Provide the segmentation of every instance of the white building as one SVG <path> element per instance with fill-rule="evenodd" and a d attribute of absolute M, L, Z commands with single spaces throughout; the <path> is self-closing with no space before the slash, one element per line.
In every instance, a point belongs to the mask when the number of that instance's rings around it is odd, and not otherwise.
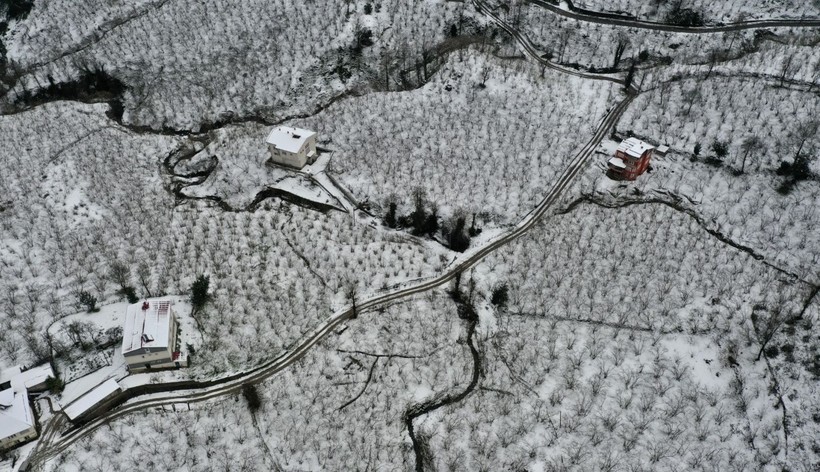
<path fill-rule="evenodd" d="M 8 388 L 24 388 L 29 392 L 41 392 L 47 390 L 47 379 L 55 376 L 54 371 L 49 363 L 23 370 L 22 366 L 15 366 L 0 373 L 0 390 Z"/>
<path fill-rule="evenodd" d="M 0 391 L 0 451 L 6 450 L 37 437 L 36 422 L 28 397 L 26 389 L 22 387 L 10 387 Z"/>
<path fill-rule="evenodd" d="M 24 370 L 21 366 L 16 366 L 0 372 L 0 451 L 9 449 L 37 437 L 36 421 L 27 396 L 30 391 L 39 392 L 46 390 L 47 378 L 55 376 L 50 364 L 44 364 Z"/>
<path fill-rule="evenodd" d="M 88 413 L 96 410 L 102 406 L 121 392 L 121 388 L 114 378 L 110 378 L 81 396 L 63 408 L 63 411 L 71 421 L 75 421 Z"/>
<path fill-rule="evenodd" d="M 172 301 L 165 299 L 154 299 L 127 306 L 123 335 L 122 352 L 129 370 L 134 371 L 187 366 L 187 357 L 181 353 L 177 345 L 177 323 Z"/>
<path fill-rule="evenodd" d="M 268 136 L 266 141 L 268 145 L 270 154 L 270 161 L 277 164 L 298 168 L 302 168 L 308 163 L 313 163 L 317 155 L 316 147 L 317 133 L 309 130 L 284 126 L 278 126 L 271 131 Z"/>

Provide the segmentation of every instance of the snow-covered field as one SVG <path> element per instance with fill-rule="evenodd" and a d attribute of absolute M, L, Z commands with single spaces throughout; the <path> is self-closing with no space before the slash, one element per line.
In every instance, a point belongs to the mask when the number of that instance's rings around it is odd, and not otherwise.
<path fill-rule="evenodd" d="M 434 292 L 348 321 L 345 332 L 330 337 L 280 376 L 256 386 L 262 400 L 260 409 L 251 416 L 246 401 L 238 393 L 215 402 L 180 404 L 173 407 L 128 416 L 97 432 L 86 441 L 49 463 L 51 470 L 115 470 L 146 466 L 144 453 L 150 450 L 152 468 L 161 466 L 172 470 L 211 470 L 215 467 L 238 470 L 358 470 L 370 469 L 407 470 L 414 462 L 412 446 L 404 424 L 404 413 L 409 406 L 451 389 L 463 388 L 469 380 L 472 359 L 463 343 L 465 321 L 459 319 L 455 305 L 444 292 Z"/>
<path fill-rule="evenodd" d="M 481 5 L 451 1 L 171 1 L 38 1 L 0 8 L 0 370 L 51 361 L 67 385 L 62 393 L 37 402 L 43 441 L 0 456 L 0 470 L 15 470 L 30 451 L 43 470 L 427 470 L 480 471 L 644 470 L 813 471 L 820 467 L 820 346 L 816 330 L 820 315 L 820 127 L 820 35 L 814 27 L 699 34 L 666 33 L 571 20 L 525 2 L 497 4 L 491 9 L 565 70 L 556 71 L 527 60 L 520 43 L 487 22 Z M 117 333 L 125 308 L 124 283 L 139 297 L 173 296 L 181 308 L 182 338 L 191 368 L 126 376 Z M 206 389 L 138 395 L 126 404 L 136 412 L 75 427 L 49 411 L 48 399 L 64 405 L 112 376 L 126 388 L 184 380 L 224 380 Z M 317 130 L 320 161 L 299 171 L 266 164 L 265 136 L 274 122 Z M 818 15 L 816 2 L 694 2 L 679 3 L 702 12 L 707 23 Z M 672 148 L 635 182 L 615 182 L 605 176 L 606 161 L 627 134 Z M 503 235 L 538 204 L 592 137 L 605 137 L 551 209 L 516 240 Z M 663 21 L 671 2 L 579 0 L 576 5 Z M 461 256 L 444 245 L 455 214 L 485 229 Z M 610 132 L 595 133 L 605 116 L 626 97 L 622 83 L 633 60 L 635 96 Z M 454 280 L 375 307 L 367 300 L 442 274 Z M 408 234 L 415 199 L 435 215 L 427 239 Z M 204 273 L 210 277 L 210 301 L 194 315 L 188 303 L 193 281 Z M 581 79 L 569 72 L 612 67 L 619 42 L 624 49 L 616 74 Z M 457 257 L 477 264 L 459 274 L 448 273 Z M 92 295 L 100 311 L 81 306 Z M 179 403 L 148 407 L 160 397 Z M 398 224 L 387 222 L 392 202 Z"/>
<path fill-rule="evenodd" d="M 417 90 L 397 93 L 372 93 L 359 98 L 340 101 L 314 117 L 297 121 L 298 125 L 316 129 L 334 152 L 331 169 L 359 200 L 367 200 L 383 214 L 389 200 L 397 201 L 401 215 L 412 211 L 412 194 L 415 188 L 423 189 L 430 203 L 438 206 L 439 214 L 449 215 L 458 210 L 479 214 L 498 224 L 514 223 L 536 205 L 563 169 L 562 162 L 570 159 L 591 135 L 608 109 L 620 97 L 616 86 L 608 82 L 596 82 L 539 70 L 537 66 L 523 61 L 499 59 L 471 48 L 452 55 L 429 83 Z"/>
<path fill-rule="evenodd" d="M 625 114 L 617 129 L 623 133 L 631 132 L 652 142 L 668 144 L 674 151 L 654 161 L 655 171 L 636 183 L 637 188 L 651 197 L 658 197 L 657 192 L 670 193 L 683 199 L 681 204 L 692 209 L 733 240 L 751 247 L 776 264 L 813 282 L 818 283 L 817 263 L 820 259 L 820 237 L 817 230 L 820 189 L 815 180 L 799 180 L 788 194 L 783 194 L 783 185 L 791 179 L 776 173 L 784 162 L 792 164 L 799 153 L 808 158 L 809 168 L 817 175 L 820 171 L 820 159 L 815 158 L 820 139 L 811 126 L 817 121 L 818 94 L 781 88 L 747 79 L 713 78 L 707 81 L 686 80 L 662 85 L 640 96 Z M 727 154 L 716 163 L 713 147 L 715 140 L 727 144 Z M 631 189 L 613 190 L 617 197 L 627 197 Z M 692 162 L 695 145 L 700 145 L 699 158 Z M 736 108 L 726 107 L 727 103 L 743 104 Z"/>
<path fill-rule="evenodd" d="M 87 71 L 103 71 L 127 85 L 124 98 L 124 122 L 159 129 L 165 127 L 196 130 L 204 124 L 251 116 L 262 116 L 272 120 L 312 111 L 335 96 L 367 84 L 378 76 L 382 66 L 403 67 L 445 38 L 451 26 L 470 14 L 463 3 L 382 1 L 377 4 L 336 0 L 328 2 L 259 1 L 255 0 L 194 3 L 159 0 L 128 4 L 83 0 L 38 3 L 25 21 L 11 22 L 6 42 L 11 70 L 22 75 L 5 99 L 12 102 L 26 91 L 35 93 L 51 83 L 61 84 L 75 80 Z M 373 46 L 361 45 L 361 31 L 371 31 Z M 365 4 L 370 5 L 370 14 L 365 13 Z"/>
<path fill-rule="evenodd" d="M 101 302 L 117 300 L 116 288 L 108 275 L 112 262 L 123 261 L 131 268 L 132 281 L 139 294 L 187 293 L 197 273 L 210 273 L 215 302 L 204 314 L 205 342 L 190 373 L 219 372 L 247 367 L 280 352 L 343 304 L 349 287 L 356 286 L 362 295 L 403 281 L 429 275 L 449 261 L 443 250 L 401 234 L 378 231 L 338 210 L 324 214 L 269 199 L 253 212 L 230 213 L 203 202 L 177 202 L 167 186 L 171 179 L 161 164 L 167 155 L 182 144 L 183 138 L 130 132 L 104 117 L 106 106 L 57 101 L 17 115 L 0 117 L 4 132 L 0 137 L 8 168 L 0 182 L 2 194 L 10 196 L 10 204 L 0 215 L 3 266 L 2 289 L 5 294 L 0 320 L 4 325 L 0 355 L 11 363 L 28 363 L 48 355 L 45 325 L 74 312 L 80 290 L 92 292 Z"/>
<path fill-rule="evenodd" d="M 548 220 L 519 240 L 492 255 L 474 271 L 484 293 L 503 283 L 510 289 L 510 305 L 498 313 L 494 325 L 485 326 L 484 354 L 486 369 L 481 392 L 425 424 L 439 467 L 460 459 L 469 470 L 553 470 L 562 466 L 582 470 L 614 470 L 631 469 L 747 470 L 809 461 L 809 454 L 796 461 L 786 454 L 782 412 L 777 409 L 778 397 L 771 389 L 772 381 L 786 382 L 796 393 L 786 400 L 789 422 L 803 423 L 802 445 L 813 428 L 800 398 L 816 398 L 816 378 L 806 367 L 794 365 L 790 380 L 780 369 L 767 369 L 765 360 L 754 361 L 761 344 L 753 319 L 763 319 L 778 313 L 785 320 L 798 315 L 811 289 L 716 239 L 689 217 L 661 204 L 634 205 L 621 209 L 604 209 L 586 202 Z M 813 312 L 802 319 L 816 321 Z"/>

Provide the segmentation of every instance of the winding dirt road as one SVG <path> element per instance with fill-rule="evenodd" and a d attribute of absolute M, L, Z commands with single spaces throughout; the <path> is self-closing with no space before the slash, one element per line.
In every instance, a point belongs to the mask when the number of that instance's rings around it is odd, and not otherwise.
<path fill-rule="evenodd" d="M 141 399 L 131 401 L 93 418 L 80 426 L 67 430 L 61 436 L 56 433 L 68 423 L 62 414 L 55 414 L 44 426 L 44 433 L 29 458 L 30 467 L 36 468 L 107 423 L 129 414 L 150 408 L 202 402 L 221 396 L 239 393 L 243 385 L 258 383 L 287 368 L 304 356 L 308 351 L 345 321 L 354 315 L 351 307 L 334 314 L 293 347 L 274 359 L 246 372 L 213 381 L 214 385 L 190 390 L 178 390 L 147 395 Z M 479 247 L 467 251 L 457 259 L 441 274 L 389 292 L 376 295 L 358 302 L 357 310 L 359 314 L 391 302 L 440 287 L 475 265 L 491 253 L 523 235 L 543 217 L 584 168 L 600 142 L 618 121 L 636 95 L 635 89 L 629 89 L 622 100 L 608 112 L 591 138 L 568 163 L 565 170 L 534 209 L 529 212 L 518 224 Z M 584 73 L 558 66 L 540 57 L 527 38 L 508 26 L 482 3 L 475 0 L 476 7 L 513 36 L 532 59 L 550 68 L 579 77 L 622 84 L 623 80 L 611 76 Z"/>
<path fill-rule="evenodd" d="M 544 0 L 526 0 L 527 2 L 547 10 L 555 14 L 585 22 L 629 27 L 659 31 L 696 34 L 730 32 L 754 29 L 778 27 L 788 27 L 813 28 L 820 27 L 820 19 L 768 19 L 743 21 L 720 25 L 698 26 L 680 26 L 629 18 L 616 15 L 589 11 L 575 8 L 566 9 Z"/>

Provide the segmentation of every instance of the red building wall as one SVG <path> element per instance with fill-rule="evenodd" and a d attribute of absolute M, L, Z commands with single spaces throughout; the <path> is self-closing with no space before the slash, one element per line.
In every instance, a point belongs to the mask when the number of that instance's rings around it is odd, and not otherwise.
<path fill-rule="evenodd" d="M 649 165 L 652 153 L 651 148 L 642 154 L 640 158 L 634 158 L 626 154 L 616 150 L 616 157 L 621 158 L 626 165 L 626 169 L 617 173 L 627 180 L 635 180 L 640 175 L 645 172 Z"/>

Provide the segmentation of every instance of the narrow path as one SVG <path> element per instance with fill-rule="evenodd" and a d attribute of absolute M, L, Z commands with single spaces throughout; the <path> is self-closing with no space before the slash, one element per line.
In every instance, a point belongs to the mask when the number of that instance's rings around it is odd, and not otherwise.
<path fill-rule="evenodd" d="M 762 28 L 781 27 L 815 28 L 820 26 L 820 19 L 815 18 L 809 19 L 773 19 L 751 20 L 719 25 L 699 26 L 687 27 L 636 19 L 617 15 L 575 8 L 569 1 L 570 8 L 566 9 L 545 0 L 524 0 L 527 2 L 547 10 L 555 14 L 576 20 L 607 25 L 612 25 L 660 31 L 695 34 L 728 32 Z"/>
<path fill-rule="evenodd" d="M 482 0 L 472 0 L 477 10 L 482 13 L 512 36 L 519 43 L 526 55 L 534 60 L 543 67 L 563 73 L 587 79 L 608 81 L 625 86 L 625 81 L 616 76 L 604 74 L 581 72 L 571 68 L 562 66 L 545 59 L 538 51 L 530 40 L 518 30 L 514 28 L 502 19 Z"/>

